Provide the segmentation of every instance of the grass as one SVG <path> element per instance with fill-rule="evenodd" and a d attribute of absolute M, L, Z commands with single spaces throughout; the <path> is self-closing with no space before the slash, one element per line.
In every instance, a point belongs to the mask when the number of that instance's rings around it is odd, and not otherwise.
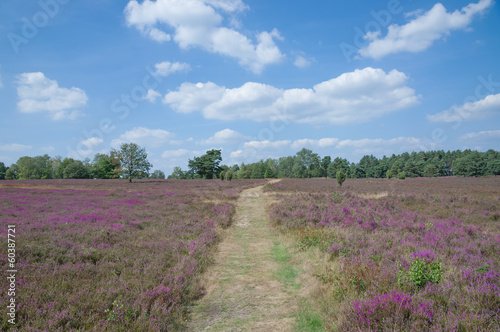
<path fill-rule="evenodd" d="M 292 256 L 290 255 L 286 246 L 278 242 L 274 242 L 272 250 L 274 260 L 280 264 L 278 271 L 276 271 L 276 275 L 278 279 L 282 282 L 285 287 L 291 287 L 296 290 L 300 289 L 301 285 L 300 283 L 296 283 L 295 281 L 299 274 L 299 270 L 293 266 L 292 266 L 291 262 Z"/>
<path fill-rule="evenodd" d="M 315 312 L 312 308 L 310 304 L 303 299 L 300 304 L 301 309 L 296 316 L 296 323 L 295 330 L 298 332 L 320 332 L 324 331 L 324 324 L 321 315 Z"/>

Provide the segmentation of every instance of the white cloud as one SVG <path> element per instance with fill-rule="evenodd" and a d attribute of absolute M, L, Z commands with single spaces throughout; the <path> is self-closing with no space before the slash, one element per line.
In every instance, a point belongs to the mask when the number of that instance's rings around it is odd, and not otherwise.
<path fill-rule="evenodd" d="M 495 112 L 500 113 L 500 93 L 495 95 L 489 95 L 483 99 L 473 102 L 468 102 L 460 107 L 454 106 L 449 109 L 433 115 L 427 115 L 427 120 L 434 122 L 443 122 L 447 123 L 454 122 L 470 121 L 483 119 Z"/>
<path fill-rule="evenodd" d="M 96 137 L 92 137 L 85 140 L 80 143 L 90 149 L 103 143 L 104 141 L 103 139 Z"/>
<path fill-rule="evenodd" d="M 147 93 L 144 97 L 144 98 L 142 99 L 147 100 L 152 103 L 155 103 L 157 99 L 157 98 L 161 98 L 161 94 L 158 92 L 152 89 L 149 89 Z"/>
<path fill-rule="evenodd" d="M 491 130 L 493 131 L 488 131 L 474 132 L 466 134 L 460 137 L 461 140 L 472 140 L 493 139 L 500 139 L 500 130 Z"/>
<path fill-rule="evenodd" d="M 19 152 L 32 149 L 32 146 L 20 144 L 12 143 L 7 143 L 9 144 L 4 143 L 0 143 L 0 151 L 15 152 Z"/>
<path fill-rule="evenodd" d="M 311 61 L 307 60 L 307 59 L 300 55 L 298 56 L 297 56 L 294 62 L 294 65 L 299 68 L 303 69 L 308 67 L 311 65 Z"/>
<path fill-rule="evenodd" d="M 183 63 L 177 62 L 172 63 L 168 61 L 164 61 L 166 62 L 162 62 L 155 65 L 156 73 L 156 74 L 160 76 L 164 76 L 164 77 L 172 74 L 176 72 L 184 72 L 190 70 L 191 66 L 187 63 Z"/>
<path fill-rule="evenodd" d="M 284 56 L 276 45 L 274 39 L 282 39 L 276 29 L 271 32 L 262 32 L 256 35 L 256 42 L 251 40 L 236 30 L 223 26 L 223 14 L 233 15 L 229 20 L 235 23 L 234 15 L 246 9 L 246 5 L 240 0 L 158 0 L 154 1 L 146 0 L 140 3 L 136 0 L 130 0 L 124 11 L 127 24 L 136 28 L 151 38 L 158 41 L 165 41 L 172 38 L 169 34 L 159 29 L 167 26 L 172 30 L 173 40 L 183 49 L 198 47 L 212 53 L 217 53 L 238 59 L 240 64 L 256 73 L 260 73 L 266 65 L 280 62 Z"/>
<path fill-rule="evenodd" d="M 319 123 L 342 124 L 366 122 L 390 113 L 411 107 L 419 103 L 419 99 L 414 90 L 407 86 L 408 77 L 403 73 L 396 70 L 386 73 L 382 70 L 368 67 L 360 70 L 343 74 L 336 78 L 317 84 L 311 89 L 291 89 L 285 90 L 261 83 L 249 82 L 238 88 L 229 89 L 210 82 L 204 83 L 183 83 L 176 91 L 168 92 L 163 101 L 176 111 L 182 113 L 201 112 L 205 118 L 223 120 L 250 120 L 259 122 L 268 121 L 284 121 L 300 123 Z"/>
<path fill-rule="evenodd" d="M 176 150 L 166 150 L 162 153 L 162 157 L 164 158 L 171 159 L 177 159 L 187 157 L 191 158 L 199 153 L 199 152 L 187 150 L 185 149 L 178 149 Z"/>
<path fill-rule="evenodd" d="M 248 139 L 248 137 L 236 131 L 229 129 L 225 129 L 215 133 L 212 137 L 200 141 L 199 144 L 204 145 L 216 145 L 225 144 L 238 143 L 244 140 Z"/>
<path fill-rule="evenodd" d="M 291 146 L 293 149 L 298 150 L 304 148 L 320 148 L 335 147 L 339 141 L 339 139 L 337 138 L 323 138 L 318 140 L 308 139 L 300 139 L 293 142 Z"/>
<path fill-rule="evenodd" d="M 406 24 L 401 26 L 394 24 L 388 27 L 388 31 L 386 37 L 380 38 L 380 31 L 367 33 L 364 38 L 370 41 L 369 45 L 359 50 L 361 56 L 377 59 L 393 53 L 404 52 L 420 52 L 425 50 L 431 46 L 433 42 L 446 36 L 453 30 L 463 29 L 467 28 L 472 21 L 475 15 L 484 13 L 486 9 L 493 5 L 494 0 L 481 0 L 477 3 L 472 3 L 464 7 L 460 10 L 456 10 L 452 13 L 448 13 L 445 7 L 440 3 L 435 4 L 432 9 L 427 12 L 422 13 L 418 11 L 410 13 L 409 17 L 416 17 Z"/>
<path fill-rule="evenodd" d="M 245 142 L 243 146 L 240 150 L 233 151 L 230 155 L 231 159 L 236 162 L 241 162 L 246 160 L 255 161 L 262 159 L 266 159 L 272 157 L 283 156 L 282 150 L 290 147 L 291 141 L 287 140 L 279 141 L 253 141 Z"/>
<path fill-rule="evenodd" d="M 115 139 L 111 142 L 111 146 L 116 149 L 120 147 L 121 144 L 126 143 L 135 143 L 142 146 L 152 147 L 156 147 L 168 144 L 171 139 L 176 135 L 170 132 L 160 129 L 150 129 L 142 127 L 136 127 L 129 131 L 127 131 L 123 134 L 117 139 Z"/>
<path fill-rule="evenodd" d="M 82 115 L 82 113 L 75 109 L 86 105 L 88 98 L 83 90 L 75 87 L 67 88 L 61 88 L 56 81 L 46 78 L 44 74 L 40 72 L 34 72 L 32 73 L 24 73 L 17 76 L 17 92 L 20 100 L 17 105 L 19 110 L 24 113 L 28 113 L 47 112 L 52 119 L 57 120 L 68 119 L 72 120 Z"/>

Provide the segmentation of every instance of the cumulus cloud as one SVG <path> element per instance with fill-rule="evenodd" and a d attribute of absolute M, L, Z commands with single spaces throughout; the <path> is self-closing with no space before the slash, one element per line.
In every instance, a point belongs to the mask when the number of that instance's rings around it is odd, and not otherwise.
<path fill-rule="evenodd" d="M 127 131 L 123 134 L 117 139 L 115 139 L 111 142 L 111 146 L 116 149 L 120 147 L 121 144 L 126 143 L 135 143 L 142 146 L 151 147 L 156 147 L 168 144 L 171 139 L 176 135 L 170 132 L 160 129 L 150 129 L 142 127 L 136 127 L 129 131 Z"/>
<path fill-rule="evenodd" d="M 339 139 L 337 138 L 323 138 L 318 140 L 308 139 L 300 139 L 293 142 L 291 146 L 293 149 L 298 150 L 304 148 L 320 148 L 335 147 L 339 141 Z"/>
<path fill-rule="evenodd" d="M 238 132 L 231 129 L 225 129 L 215 133 L 212 137 L 200 141 L 199 144 L 204 145 L 216 145 L 225 144 L 238 143 L 244 140 L 248 139 L 248 137 Z"/>
<path fill-rule="evenodd" d="M 281 154 L 282 150 L 289 147 L 292 142 L 288 140 L 278 141 L 271 141 L 265 140 L 263 141 L 253 141 L 245 142 L 242 148 L 231 153 L 230 156 L 234 161 L 239 162 L 250 159 L 251 160 L 256 161 L 260 159 L 266 159 L 272 157 L 276 157 L 276 155 Z"/>
<path fill-rule="evenodd" d="M 309 89 L 281 89 L 261 83 L 249 82 L 238 88 L 226 88 L 211 82 L 203 83 L 183 83 L 176 91 L 172 91 L 166 94 L 163 101 L 176 111 L 182 113 L 201 112 L 205 118 L 223 120 L 250 120 L 258 122 L 269 121 L 284 121 L 300 123 L 319 123 L 342 124 L 366 122 L 393 112 L 405 109 L 418 104 L 419 99 L 414 90 L 407 86 L 408 77 L 404 73 L 394 70 L 387 73 L 382 70 L 368 67 L 343 74 L 336 78 L 320 83 Z"/>
<path fill-rule="evenodd" d="M 0 151 L 15 152 L 19 152 L 32 149 L 32 146 L 14 143 L 0 143 Z"/>
<path fill-rule="evenodd" d="M 191 66 L 187 63 L 183 63 L 177 62 L 172 63 L 168 61 L 164 61 L 166 62 L 162 62 L 155 65 L 156 73 L 157 75 L 165 77 L 174 73 L 179 72 L 184 72 L 190 70 Z"/>
<path fill-rule="evenodd" d="M 490 131 L 472 132 L 471 132 L 460 137 L 461 140 L 473 140 L 494 139 L 500 139 L 500 130 L 494 130 Z"/>
<path fill-rule="evenodd" d="M 307 59 L 300 55 L 298 55 L 295 60 L 294 62 L 294 66 L 295 66 L 302 69 L 309 67 L 311 65 L 311 61 L 307 60 Z"/>
<path fill-rule="evenodd" d="M 81 142 L 82 144 L 83 145 L 90 149 L 103 143 L 104 141 L 103 139 L 96 137 L 90 137 L 92 138 L 88 138 L 88 139 Z"/>
<path fill-rule="evenodd" d="M 427 115 L 427 120 L 434 122 L 445 122 L 443 123 L 457 122 L 470 121 L 483 119 L 492 114 L 496 113 L 500 113 L 500 93 L 495 95 L 489 95 L 483 99 L 473 102 L 468 102 L 461 106 L 454 106 L 449 109 L 433 115 Z"/>
<path fill-rule="evenodd" d="M 462 8 L 451 13 L 440 3 L 435 4 L 432 9 L 426 12 L 415 11 L 408 16 L 415 18 L 402 26 L 395 24 L 388 27 L 388 31 L 386 37 L 381 37 L 381 32 L 370 32 L 365 35 L 365 39 L 370 41 L 367 47 L 361 48 L 359 52 L 361 56 L 377 59 L 393 53 L 406 52 L 412 52 L 414 53 L 423 51 L 430 47 L 435 41 L 449 35 L 452 30 L 466 29 L 472 21 L 474 17 L 485 12 L 495 2 L 492 0 L 481 0 L 477 3 L 472 3 Z"/>
<path fill-rule="evenodd" d="M 88 100 L 88 98 L 83 90 L 75 87 L 67 88 L 60 88 L 57 81 L 48 79 L 42 72 L 34 72 L 32 73 L 24 73 L 17 76 L 17 90 L 19 101 L 17 104 L 19 110 L 24 113 L 28 113 L 47 112 L 53 120 L 74 119 L 83 114 L 77 108 L 85 106 Z"/>
<path fill-rule="evenodd" d="M 147 93 L 143 98 L 145 100 L 147 100 L 152 103 L 155 103 L 158 98 L 161 98 L 161 94 L 158 92 L 152 89 L 149 89 Z"/>
<path fill-rule="evenodd" d="M 284 56 L 276 45 L 275 40 L 281 38 L 277 30 L 258 33 L 254 41 L 237 31 L 223 25 L 224 18 L 222 14 L 231 15 L 230 22 L 235 22 L 234 15 L 246 9 L 246 5 L 240 0 L 160 0 L 153 1 L 147 0 L 140 3 L 136 0 L 131 0 L 124 9 L 127 25 L 136 28 L 152 39 L 162 42 L 172 39 L 183 49 L 188 49 L 192 47 L 197 47 L 212 53 L 217 53 L 237 59 L 241 65 L 256 73 L 260 73 L 265 66 L 280 62 Z M 172 35 L 162 30 L 168 26 L 172 31 Z"/>

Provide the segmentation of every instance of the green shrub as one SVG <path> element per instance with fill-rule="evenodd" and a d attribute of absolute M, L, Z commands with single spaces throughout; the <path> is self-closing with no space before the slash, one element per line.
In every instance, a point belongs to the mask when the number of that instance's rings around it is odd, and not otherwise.
<path fill-rule="evenodd" d="M 441 262 L 427 262 L 421 258 L 417 258 L 411 262 L 409 270 L 404 269 L 401 265 L 398 265 L 399 270 L 398 275 L 398 282 L 402 288 L 408 283 L 412 284 L 419 288 L 423 287 L 429 282 L 435 283 L 439 283 L 443 274 Z"/>
<path fill-rule="evenodd" d="M 342 186 L 342 185 L 346 178 L 346 174 L 341 170 L 339 170 L 336 174 L 336 178 L 338 183 L 340 186 L 341 188 Z"/>
<path fill-rule="evenodd" d="M 398 174 L 398 178 L 402 180 L 404 180 L 406 178 L 406 174 L 403 170 L 403 172 L 399 172 Z"/>

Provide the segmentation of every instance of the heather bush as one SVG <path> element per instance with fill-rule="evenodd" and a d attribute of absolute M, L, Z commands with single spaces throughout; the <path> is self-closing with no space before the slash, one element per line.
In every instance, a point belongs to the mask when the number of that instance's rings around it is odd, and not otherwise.
<path fill-rule="evenodd" d="M 431 185 L 429 190 L 423 190 L 420 178 L 390 183 L 394 190 L 390 192 L 380 181 L 354 181 L 332 194 L 332 188 L 337 189 L 333 181 L 321 183 L 308 180 L 282 180 L 279 186 L 268 186 L 268 191 L 275 192 L 278 202 L 271 207 L 270 216 L 276 228 L 294 237 L 300 249 L 319 248 L 330 258 L 314 273 L 325 287 L 326 311 L 331 318 L 329 328 L 344 331 L 475 331 L 493 331 L 500 330 L 500 232 L 500 223 L 494 221 L 494 216 L 499 214 L 500 200 L 500 181 L 490 178 L 487 182 L 477 178 L 475 182 L 458 178 L 456 186 L 447 179 L 433 179 L 444 188 L 441 193 Z M 465 194 L 460 186 L 465 183 L 469 184 Z M 381 196 L 371 186 L 383 191 Z M 431 184 L 428 179 L 423 179 L 423 184 Z"/>
<path fill-rule="evenodd" d="M 181 329 L 186 317 L 186 306 L 203 293 L 198 279 L 210 262 L 220 236 L 219 231 L 231 224 L 231 218 L 235 211 L 234 201 L 243 188 L 265 182 L 245 181 L 224 182 L 205 180 L 194 181 L 151 180 L 129 183 L 125 180 L 63 180 L 31 181 L 4 181 L 0 190 L 0 232 L 5 239 L 9 223 L 16 226 L 17 280 L 17 324 L 13 327 L 6 321 L 7 315 L 0 316 L 1 330 L 44 331 L 169 331 Z M 6 300 L 7 280 L 3 277 L 0 282 L 0 296 Z M 6 245 L 1 250 L 1 265 L 6 266 L 7 258 Z"/>

